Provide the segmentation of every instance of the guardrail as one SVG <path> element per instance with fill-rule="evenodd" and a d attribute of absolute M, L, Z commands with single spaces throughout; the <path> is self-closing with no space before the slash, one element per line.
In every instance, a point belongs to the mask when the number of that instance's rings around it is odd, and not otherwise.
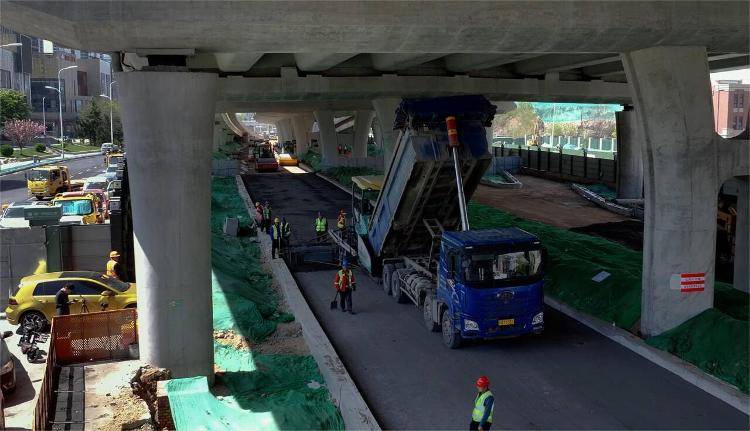
<path fill-rule="evenodd" d="M 67 365 L 86 362 L 129 358 L 131 346 L 138 342 L 137 333 L 137 309 L 123 309 L 110 311 L 87 313 L 64 316 L 56 316 L 53 320 L 50 332 L 50 340 L 45 372 L 34 412 L 33 431 L 51 430 L 55 415 L 56 391 L 61 365 Z"/>
<path fill-rule="evenodd" d="M 582 183 L 602 183 L 615 187 L 617 180 L 617 158 L 609 159 L 590 157 L 585 149 L 582 155 L 565 154 L 561 148 L 554 151 L 549 148 L 536 147 L 536 149 L 529 149 L 517 147 L 501 147 L 492 147 L 494 157 L 520 156 L 522 173 Z"/>

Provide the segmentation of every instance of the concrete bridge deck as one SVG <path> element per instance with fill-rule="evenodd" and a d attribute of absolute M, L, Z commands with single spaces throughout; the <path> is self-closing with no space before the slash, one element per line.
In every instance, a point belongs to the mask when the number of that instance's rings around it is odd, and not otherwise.
<path fill-rule="evenodd" d="M 420 313 L 409 305 L 397 304 L 366 275 L 358 271 L 359 287 L 354 296 L 354 306 L 358 314 L 353 316 L 328 309 L 334 291 L 331 286 L 334 270 L 294 273 L 309 303 L 381 425 L 387 429 L 460 429 L 467 426 L 473 397 L 473 381 L 480 374 L 489 375 L 498 403 L 495 414 L 496 428 L 529 429 L 732 429 L 748 427 L 748 416 L 577 322 L 550 309 L 546 309 L 547 329 L 543 336 L 477 343 L 452 352 L 442 345 L 439 334 L 430 334 L 423 328 Z M 304 241 L 313 237 L 313 221 L 318 209 L 332 220 L 340 207 L 349 208 L 349 196 L 313 174 L 284 173 L 247 175 L 242 178 L 254 194 L 252 199 L 271 202 L 276 215 L 286 216 L 292 226 L 296 241 Z"/>

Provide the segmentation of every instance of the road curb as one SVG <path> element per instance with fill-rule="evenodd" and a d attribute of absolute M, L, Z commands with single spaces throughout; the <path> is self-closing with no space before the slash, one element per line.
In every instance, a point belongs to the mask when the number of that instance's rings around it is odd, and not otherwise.
<path fill-rule="evenodd" d="M 579 311 L 546 294 L 544 298 L 545 304 L 568 316 L 653 363 L 676 375 L 684 380 L 746 414 L 750 413 L 750 398 L 735 387 L 703 371 L 699 368 L 665 351 L 660 350 L 648 345 L 640 338 L 623 329 L 588 314 Z"/>
<path fill-rule="evenodd" d="M 42 166 L 44 166 L 55 163 L 65 162 L 69 160 L 73 160 L 84 159 L 90 157 L 96 156 L 102 154 L 99 152 L 93 152 L 89 153 L 83 153 L 79 155 L 74 155 L 69 157 L 64 160 L 55 160 L 45 161 L 27 166 L 17 169 L 12 168 L 7 171 L 0 171 L 0 177 L 7 175 L 15 174 L 27 170 Z"/>
<path fill-rule="evenodd" d="M 347 430 L 365 430 L 380 431 L 380 427 L 358 389 L 316 318 L 312 312 L 287 266 L 282 259 L 271 259 L 270 240 L 267 235 L 259 234 L 260 246 L 264 260 L 270 264 L 274 277 L 281 287 L 288 305 L 297 320 L 301 325 L 304 338 L 323 376 L 333 401 L 339 408 Z M 238 189 L 249 215 L 254 211 L 254 205 L 240 175 L 235 176 Z"/>

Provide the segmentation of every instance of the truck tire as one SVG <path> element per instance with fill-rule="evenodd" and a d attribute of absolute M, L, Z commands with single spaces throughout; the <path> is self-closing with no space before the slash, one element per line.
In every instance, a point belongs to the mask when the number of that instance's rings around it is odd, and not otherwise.
<path fill-rule="evenodd" d="M 391 285 L 391 294 L 397 303 L 404 303 L 408 300 L 406 294 L 402 291 L 401 286 L 401 281 L 398 275 L 398 271 L 394 271 L 390 277 Z"/>
<path fill-rule="evenodd" d="M 441 323 L 442 335 L 443 344 L 447 347 L 451 349 L 456 349 L 460 347 L 462 343 L 462 338 L 459 331 L 456 330 L 453 326 L 452 321 L 449 310 L 445 310 L 442 315 Z"/>
<path fill-rule="evenodd" d="M 433 318 L 432 312 L 431 301 L 429 297 L 425 297 L 422 304 L 422 309 L 423 321 L 426 328 L 429 332 L 438 332 L 440 329 L 440 325 L 436 323 Z"/>
<path fill-rule="evenodd" d="M 382 283 L 383 291 L 387 294 L 385 295 L 389 295 L 391 291 L 391 278 L 396 266 L 392 264 L 385 264 L 383 268 L 383 276 Z"/>

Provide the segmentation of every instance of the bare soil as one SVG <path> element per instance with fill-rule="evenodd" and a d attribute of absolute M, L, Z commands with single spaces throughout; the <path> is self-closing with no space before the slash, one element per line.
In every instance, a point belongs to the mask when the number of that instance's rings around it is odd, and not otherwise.
<path fill-rule="evenodd" d="M 568 184 L 526 175 L 515 175 L 523 184 L 522 189 L 507 189 L 480 185 L 471 200 L 487 205 L 504 210 L 517 216 L 537 221 L 558 227 L 567 229 L 601 223 L 621 222 L 629 219 L 623 216 L 605 210 L 591 203 L 571 190 Z"/>
<path fill-rule="evenodd" d="M 113 415 L 110 421 L 101 426 L 100 430 L 105 431 L 139 430 L 148 431 L 156 430 L 155 426 L 151 420 L 148 408 L 144 401 L 133 394 L 131 389 L 127 388 L 122 390 L 110 399 L 108 403 Z"/>
<path fill-rule="evenodd" d="M 261 343 L 254 343 L 242 335 L 230 330 L 228 331 L 214 331 L 214 338 L 221 344 L 230 346 L 236 349 L 250 350 L 257 353 L 264 354 L 308 355 L 309 351 L 302 335 L 302 329 L 298 322 L 292 322 L 288 323 L 279 323 L 275 331 L 266 340 Z"/>

